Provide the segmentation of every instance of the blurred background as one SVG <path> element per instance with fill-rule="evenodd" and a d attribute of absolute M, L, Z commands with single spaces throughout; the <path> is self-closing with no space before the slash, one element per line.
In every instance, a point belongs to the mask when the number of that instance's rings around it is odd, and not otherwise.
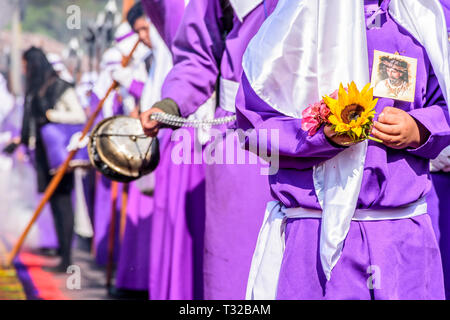
<path fill-rule="evenodd" d="M 0 72 L 8 82 L 10 91 L 16 96 L 22 94 L 23 86 L 23 80 L 21 74 L 21 53 L 32 45 L 43 48 L 46 52 L 58 54 L 77 82 L 82 72 L 98 71 L 99 60 L 104 50 L 109 46 L 113 39 L 114 29 L 121 21 L 124 4 L 123 0 L 0 0 L 0 11 L 2 15 L 0 22 Z"/>

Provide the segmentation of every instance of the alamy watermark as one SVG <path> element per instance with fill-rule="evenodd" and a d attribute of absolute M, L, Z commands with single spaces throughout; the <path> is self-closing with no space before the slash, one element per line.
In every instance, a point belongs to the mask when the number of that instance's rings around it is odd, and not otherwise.
<path fill-rule="evenodd" d="M 71 275 L 66 279 L 66 288 L 70 290 L 81 290 L 81 268 L 77 265 L 70 265 L 67 269 L 66 273 Z"/>
<path fill-rule="evenodd" d="M 203 144 L 199 143 L 198 134 L 205 134 L 193 129 L 181 128 L 174 131 L 171 136 L 171 141 L 175 143 L 171 153 L 171 158 L 174 164 L 196 164 L 219 165 L 260 165 L 260 175 L 275 175 L 279 169 L 279 129 L 273 129 L 245 130 L 239 129 L 228 129 L 224 132 L 220 130 L 212 128 L 207 133 L 209 137 L 207 143 Z"/>
<path fill-rule="evenodd" d="M 66 20 L 66 27 L 70 30 L 80 30 L 81 28 L 81 8 L 77 5 L 71 5 L 66 8 L 66 13 L 68 16 Z"/>
<path fill-rule="evenodd" d="M 375 289 L 381 289 L 381 269 L 379 266 L 375 265 L 371 265 L 367 267 L 366 273 L 371 275 L 369 277 L 367 280 L 367 285 L 368 289 L 374 290 Z"/>

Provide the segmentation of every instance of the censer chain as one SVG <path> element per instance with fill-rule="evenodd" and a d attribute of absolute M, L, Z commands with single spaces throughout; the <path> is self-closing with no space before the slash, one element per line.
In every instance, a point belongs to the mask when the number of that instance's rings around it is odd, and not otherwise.
<path fill-rule="evenodd" d="M 158 112 L 151 115 L 151 119 L 165 124 L 170 126 L 179 127 L 191 127 L 198 128 L 207 127 L 225 124 L 230 122 L 234 122 L 236 119 L 235 115 L 218 118 L 208 120 L 188 119 L 178 116 L 165 113 Z"/>

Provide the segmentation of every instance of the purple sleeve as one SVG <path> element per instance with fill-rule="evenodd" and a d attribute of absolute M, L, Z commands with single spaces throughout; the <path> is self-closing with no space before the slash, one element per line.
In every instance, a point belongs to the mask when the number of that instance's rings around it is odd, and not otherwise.
<path fill-rule="evenodd" d="M 174 66 L 167 76 L 162 88 L 162 98 L 170 98 L 178 104 L 182 116 L 186 117 L 193 113 L 210 98 L 214 91 L 219 72 L 219 62 L 222 56 L 224 48 L 224 43 L 222 39 L 222 26 L 221 19 L 222 13 L 219 0 L 196 0 L 190 2 L 186 8 L 184 16 L 172 47 L 172 51 L 174 58 Z"/>
<path fill-rule="evenodd" d="M 419 122 L 429 131 L 430 135 L 426 142 L 423 145 L 416 149 L 408 149 L 409 152 L 415 155 L 423 158 L 432 159 L 436 158 L 442 150 L 450 144 L 450 120 L 448 108 L 436 77 L 431 67 L 427 86 L 426 101 L 423 108 L 415 109 L 409 112 L 409 113 L 415 120 Z"/>
<path fill-rule="evenodd" d="M 325 136 L 323 130 L 323 126 L 314 136 L 308 136 L 308 133 L 301 129 L 301 120 L 283 115 L 266 104 L 253 90 L 244 74 L 242 80 L 236 101 L 238 127 L 244 130 L 250 130 L 255 129 L 252 134 L 248 135 L 245 142 L 245 147 L 251 150 L 250 144 L 256 143 L 261 147 L 256 133 L 263 129 L 267 130 L 267 153 L 271 150 L 279 150 L 280 162 L 280 168 L 294 168 L 300 170 L 310 168 L 335 156 L 346 148 L 332 145 Z M 270 130 L 278 130 L 278 141 L 272 141 Z"/>
<path fill-rule="evenodd" d="M 142 4 L 145 11 L 147 15 L 150 19 L 152 23 L 156 28 L 168 47 L 170 48 L 183 16 L 185 5 L 185 0 L 142 0 Z"/>
<path fill-rule="evenodd" d="M 96 93 L 92 92 L 90 96 L 89 102 L 90 112 L 93 112 L 97 107 L 100 101 L 100 99 L 97 95 Z"/>
<path fill-rule="evenodd" d="M 137 99 L 140 99 L 145 83 L 141 82 L 142 81 L 133 80 L 128 90 L 128 92 L 132 95 Z"/>
<path fill-rule="evenodd" d="M 91 116 L 94 113 L 98 106 L 101 100 L 97 95 L 96 93 L 92 92 L 90 97 L 89 104 L 89 112 Z M 103 115 L 101 110 L 95 120 L 95 124 L 96 123 L 102 119 L 103 119 Z"/>

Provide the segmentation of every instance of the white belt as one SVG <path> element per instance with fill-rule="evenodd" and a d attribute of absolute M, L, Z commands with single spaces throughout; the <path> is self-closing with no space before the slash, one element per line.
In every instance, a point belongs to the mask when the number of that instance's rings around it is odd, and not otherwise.
<path fill-rule="evenodd" d="M 267 204 L 263 225 L 260 230 L 251 265 L 247 286 L 246 299 L 251 300 L 271 300 L 275 299 L 278 285 L 278 279 L 282 260 L 284 252 L 284 239 L 285 223 L 288 218 L 322 218 L 321 210 L 308 209 L 304 208 L 285 208 L 279 201 L 272 201 Z M 427 206 L 426 199 L 424 198 L 406 206 L 397 208 L 380 210 L 362 209 L 357 209 L 352 219 L 355 221 L 374 221 L 404 219 L 415 217 L 427 213 Z"/>
<path fill-rule="evenodd" d="M 219 82 L 219 88 L 220 92 L 219 105 L 225 110 L 229 112 L 236 113 L 235 105 L 235 101 L 238 89 L 239 89 L 239 82 L 237 82 L 220 77 Z M 203 120 L 210 120 L 214 119 L 215 112 L 216 108 L 216 92 L 214 92 L 210 98 L 201 106 L 197 110 L 196 112 L 188 117 L 188 119 Z M 197 129 L 197 138 L 201 145 L 206 144 L 210 140 L 211 136 L 210 132 L 211 126 L 204 126 Z"/>
<path fill-rule="evenodd" d="M 219 82 L 220 89 L 220 93 L 219 104 L 221 108 L 229 112 L 236 113 L 235 104 L 236 97 L 239 87 L 239 82 L 237 82 L 220 77 L 220 84 Z"/>
<path fill-rule="evenodd" d="M 205 121 L 214 119 L 214 116 L 216 108 L 216 92 L 214 91 L 210 98 L 202 105 L 192 114 L 187 118 L 190 120 L 200 120 Z M 197 138 L 200 144 L 203 145 L 207 143 L 210 139 L 210 132 L 211 126 L 204 126 L 196 129 L 197 134 Z"/>
<path fill-rule="evenodd" d="M 427 213 L 427 205 L 426 198 L 422 198 L 411 204 L 401 207 L 390 209 L 382 209 L 378 210 L 368 209 L 357 209 L 352 219 L 354 221 L 372 221 L 389 220 L 404 219 Z M 301 207 L 295 208 L 289 208 L 281 207 L 281 211 L 287 219 L 292 218 L 322 218 L 322 210 L 302 208 Z"/>

